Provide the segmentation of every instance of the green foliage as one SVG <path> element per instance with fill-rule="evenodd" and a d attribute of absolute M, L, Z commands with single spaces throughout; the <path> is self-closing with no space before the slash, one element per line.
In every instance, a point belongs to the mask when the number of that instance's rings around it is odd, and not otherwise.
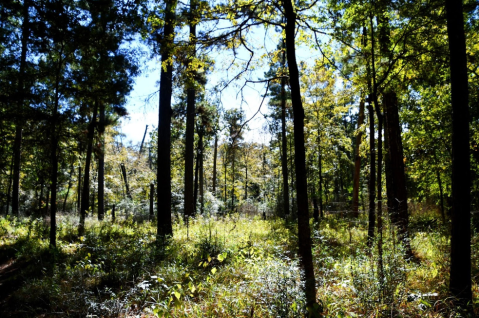
<path fill-rule="evenodd" d="M 100 222 L 87 218 L 85 236 L 76 237 L 76 219 L 66 215 L 59 218 L 58 249 L 52 254 L 45 239 L 45 222 L 39 219 L 0 218 L 0 262 L 7 263 L 13 259 L 19 274 L 3 278 L 12 295 L 2 309 L 8 312 L 20 309 L 32 317 L 53 312 L 64 312 L 65 316 L 92 315 L 111 317 L 122 315 L 140 315 L 164 317 L 230 317 L 242 315 L 268 317 L 304 317 L 306 314 L 297 253 L 297 226 L 280 219 L 265 221 L 258 218 L 246 218 L 233 214 L 226 217 L 201 216 L 190 220 L 187 229 L 181 217 L 174 226 L 175 236 L 164 245 L 157 246 L 155 225 L 148 222 L 135 222 L 132 216 L 126 218 L 120 217 L 118 223 Z M 329 216 L 313 230 L 313 253 L 319 297 L 327 317 L 386 316 L 431 317 L 454 312 L 447 297 L 446 285 L 449 265 L 448 238 L 435 223 L 425 225 L 426 216 L 419 214 L 410 221 L 415 224 L 411 243 L 416 254 L 417 262 L 404 262 L 402 246 L 398 244 L 395 229 L 387 224 L 384 230 L 384 280 L 382 284 L 378 280 L 378 258 L 368 253 L 365 244 L 367 230 L 363 219 L 354 222 Z M 478 272 L 477 262 L 473 262 L 473 272 Z M 473 290 L 478 288 L 475 280 Z"/>

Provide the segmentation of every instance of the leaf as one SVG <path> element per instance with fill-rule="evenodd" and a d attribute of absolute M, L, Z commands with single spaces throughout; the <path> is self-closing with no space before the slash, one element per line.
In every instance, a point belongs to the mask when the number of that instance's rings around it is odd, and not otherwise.
<path fill-rule="evenodd" d="M 208 262 L 211 262 L 211 258 L 212 257 L 208 256 Z"/>
<path fill-rule="evenodd" d="M 174 292 L 174 294 L 179 301 L 181 297 L 181 294 L 178 292 Z"/>
<path fill-rule="evenodd" d="M 226 253 L 221 253 L 223 254 L 219 254 L 217 258 L 219 262 L 221 262 L 225 259 L 227 255 Z"/>
<path fill-rule="evenodd" d="M 211 269 L 211 273 L 214 275 L 216 273 L 217 269 L 215 267 Z"/>

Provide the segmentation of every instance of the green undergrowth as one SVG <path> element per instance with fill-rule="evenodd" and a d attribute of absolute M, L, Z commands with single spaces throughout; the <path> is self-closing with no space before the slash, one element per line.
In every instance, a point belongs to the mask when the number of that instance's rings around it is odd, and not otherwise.
<path fill-rule="evenodd" d="M 236 214 L 224 217 L 199 216 L 186 224 L 181 218 L 174 225 L 174 236 L 162 242 L 156 240 L 156 224 L 149 222 L 136 222 L 131 218 L 116 222 L 87 220 L 85 236 L 77 237 L 77 217 L 63 215 L 58 218 L 58 247 L 52 251 L 48 245 L 48 225 L 41 219 L 0 218 L 0 263 L 4 267 L 0 280 L 4 290 L 0 311 L 6 317 L 62 316 L 67 317 L 119 317 L 303 317 L 305 313 L 300 271 L 296 250 L 297 242 L 297 229 L 295 223 L 277 219 L 246 218 Z M 313 256 L 318 291 L 317 296 L 326 317 L 426 317 L 461 316 L 452 306 L 452 300 L 447 297 L 449 259 L 447 230 L 440 223 L 412 217 L 411 243 L 415 258 L 405 261 L 402 245 L 398 240 L 395 228 L 386 224 L 383 233 L 383 280 L 379 280 L 378 240 L 369 249 L 366 245 L 367 225 L 364 219 L 352 220 L 329 216 L 318 224 L 311 223 L 313 242 Z M 473 252 L 473 278 L 477 275 L 477 255 Z M 478 295 L 478 285 L 474 282 L 474 294 Z M 474 235 L 473 245 L 478 240 Z"/>

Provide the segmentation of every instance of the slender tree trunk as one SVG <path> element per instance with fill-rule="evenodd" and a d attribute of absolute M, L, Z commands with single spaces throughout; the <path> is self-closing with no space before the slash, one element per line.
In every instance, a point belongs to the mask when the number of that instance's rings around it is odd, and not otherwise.
<path fill-rule="evenodd" d="M 11 191 L 13 180 L 13 170 L 14 162 L 14 158 L 12 155 L 12 161 L 10 167 L 9 180 L 7 193 L 6 212 L 5 214 L 8 215 L 9 211 L 11 196 Z"/>
<path fill-rule="evenodd" d="M 385 136 L 384 141 L 384 146 L 386 153 L 384 157 L 383 157 L 385 165 L 386 187 L 387 204 L 388 214 L 390 219 L 393 224 L 397 224 L 397 216 L 394 212 L 395 208 L 394 207 L 395 202 L 393 189 L 394 187 L 394 183 L 391 162 L 390 157 L 389 134 L 388 122 L 387 105 L 385 103 L 385 111 L 384 132 Z"/>
<path fill-rule="evenodd" d="M 121 162 L 120 166 L 122 174 L 122 175 L 124 182 L 126 191 L 126 195 L 128 199 L 132 200 L 132 198 L 129 186 L 126 169 L 125 165 L 122 163 Z"/>
<path fill-rule="evenodd" d="M 58 119 L 58 113 L 60 93 L 59 91 L 60 77 L 60 73 L 63 68 L 62 66 L 63 62 L 62 63 L 61 57 L 63 54 L 62 49 L 60 53 L 60 58 L 57 72 L 56 76 L 55 87 L 55 99 L 54 108 L 51 125 L 51 165 L 52 163 L 51 172 L 51 199 L 50 230 L 50 247 L 56 247 L 56 221 L 57 199 L 58 166 L 58 157 L 57 153 L 58 147 L 58 135 L 57 131 Z"/>
<path fill-rule="evenodd" d="M 201 151 L 200 162 L 199 181 L 200 203 L 200 213 L 203 214 L 204 212 L 204 186 L 205 188 L 204 181 L 204 165 L 203 167 L 204 159 L 204 155 L 203 142 L 201 142 Z M 203 139 L 203 133 L 200 138 Z"/>
<path fill-rule="evenodd" d="M 214 149 L 213 162 L 213 183 L 212 188 L 213 194 L 216 198 L 216 187 L 217 163 L 217 145 L 218 147 L 217 133 L 215 133 Z"/>
<path fill-rule="evenodd" d="M 148 128 L 148 125 L 146 125 L 146 126 L 143 138 L 142 139 L 142 143 L 141 141 L 139 152 L 139 156 L 141 156 L 143 149 L 143 147 L 146 136 Z"/>
<path fill-rule="evenodd" d="M 353 186 L 352 209 L 352 216 L 358 219 L 359 215 L 359 187 L 361 164 L 360 149 L 360 145 L 362 137 L 362 131 L 359 130 L 363 124 L 364 120 L 364 101 L 362 97 L 359 106 L 359 114 L 357 130 L 358 130 L 356 137 L 355 152 L 355 162 L 354 171 Z"/>
<path fill-rule="evenodd" d="M 319 222 L 319 212 L 317 196 L 316 195 L 315 184 L 316 183 L 312 182 L 313 201 L 313 217 L 315 221 L 315 222 Z"/>
<path fill-rule="evenodd" d="M 196 54 L 196 25 L 194 21 L 195 0 L 190 0 L 190 19 L 189 23 L 190 41 L 189 45 L 193 51 L 189 61 L 187 62 L 188 74 L 192 78 L 187 80 L 186 87 L 187 85 L 187 98 L 186 121 L 185 144 L 185 181 L 184 201 L 185 217 L 192 216 L 195 214 L 196 206 L 196 197 L 194 200 L 193 187 L 193 172 L 194 150 L 194 133 L 195 119 L 196 97 L 195 82 L 193 78 L 195 76 L 195 72 L 190 69 L 190 65 Z"/>
<path fill-rule="evenodd" d="M 195 164 L 195 171 L 194 184 L 193 203 L 194 207 L 192 216 L 196 214 L 196 210 L 198 199 L 199 178 L 200 162 L 199 164 L 200 158 L 199 147 L 197 150 Z M 187 217 L 186 214 L 185 217 Z"/>
<path fill-rule="evenodd" d="M 373 108 L 370 101 L 368 106 L 369 120 L 369 127 L 370 149 L 370 162 L 369 187 L 369 217 L 368 224 L 369 222 L 368 231 L 368 239 L 367 243 L 370 248 L 371 245 L 374 238 L 375 218 L 375 189 L 376 167 L 375 158 L 376 154 L 375 149 L 375 142 L 374 117 L 374 113 Z"/>
<path fill-rule="evenodd" d="M 115 222 L 116 214 L 115 216 L 115 211 L 116 205 L 114 204 L 112 208 L 112 213 L 111 211 L 112 217 L 112 222 Z"/>
<path fill-rule="evenodd" d="M 50 199 L 51 190 L 48 186 L 47 188 L 47 193 L 46 204 L 45 209 L 43 213 L 43 217 L 45 220 L 48 214 Z"/>
<path fill-rule="evenodd" d="M 43 215 L 43 199 L 45 184 L 44 185 L 44 181 L 42 178 L 41 182 L 40 193 L 38 208 L 38 213 L 39 215 Z"/>
<path fill-rule="evenodd" d="M 85 224 L 86 212 L 89 208 L 90 192 L 90 169 L 93 146 L 93 142 L 94 130 L 96 124 L 97 110 L 98 106 L 96 102 L 95 102 L 92 116 L 88 128 L 86 161 L 85 162 L 85 171 L 84 175 L 82 195 L 80 211 L 79 236 L 83 236 L 85 228 Z"/>
<path fill-rule="evenodd" d="M 294 211 L 295 212 L 296 212 L 295 207 L 295 182 L 294 178 L 295 174 L 293 172 L 291 175 L 291 180 L 290 184 L 291 188 L 291 210 L 293 213 L 293 218 L 295 215 Z M 292 152 L 293 148 L 292 143 L 293 139 L 292 135 L 289 139 L 289 143 L 290 143 L 289 147 L 290 153 L 290 166 L 292 170 L 293 168 L 293 156 Z"/>
<path fill-rule="evenodd" d="M 471 263 L 470 186 L 469 127 L 468 77 L 462 1 L 446 0 L 446 11 L 450 56 L 452 115 L 452 206 L 451 248 L 450 289 L 451 294 L 459 299 L 459 304 L 471 306 L 472 300 Z"/>
<path fill-rule="evenodd" d="M 150 185 L 149 208 L 149 218 L 151 222 L 154 218 L 154 185 L 153 181 Z"/>
<path fill-rule="evenodd" d="M 226 151 L 224 151 L 224 155 L 223 159 L 224 163 L 224 199 L 225 209 L 227 205 L 227 166 L 226 155 Z"/>
<path fill-rule="evenodd" d="M 65 196 L 62 209 L 64 213 L 66 210 L 66 204 L 69 194 L 72 184 L 73 175 L 74 171 L 74 164 L 72 160 L 71 170 L 70 171 L 68 185 L 67 192 Z"/>
<path fill-rule="evenodd" d="M 104 161 L 105 153 L 105 142 L 104 138 L 105 126 L 105 106 L 102 101 L 100 104 L 100 118 L 99 127 L 100 147 L 98 154 L 98 220 L 103 220 L 104 216 L 104 205 L 105 207 L 104 198 L 104 171 L 105 159 Z M 145 134 L 146 136 L 146 129 Z M 141 148 L 140 153 L 141 155 Z"/>
<path fill-rule="evenodd" d="M 172 47 L 174 44 L 175 29 L 174 31 L 175 19 L 175 13 L 177 2 L 176 0 L 166 0 L 165 19 L 163 38 L 161 45 L 161 58 L 163 66 L 161 69 L 160 84 L 160 91 L 159 114 L 157 166 L 157 235 L 162 238 L 173 235 L 171 213 L 171 113 L 172 115 L 171 107 L 173 66 L 170 60 L 172 56 Z"/>
<path fill-rule="evenodd" d="M 244 200 L 246 201 L 248 197 L 248 161 L 247 152 L 245 152 L 245 184 L 244 188 L 245 188 Z"/>
<path fill-rule="evenodd" d="M 286 92 L 285 94 L 286 79 L 285 78 L 286 74 L 282 74 L 281 83 L 281 129 L 282 151 L 281 161 L 282 167 L 283 189 L 283 203 L 284 211 L 285 215 L 288 215 L 290 211 L 289 200 L 289 190 L 288 179 L 289 175 L 287 159 L 287 149 L 286 126 Z M 285 43 L 283 40 L 282 66 L 283 70 L 286 66 L 286 60 Z"/>
<path fill-rule="evenodd" d="M 231 199 L 231 210 L 233 213 L 234 209 L 234 199 L 235 193 L 234 195 L 235 189 L 235 156 L 236 152 L 233 148 L 232 151 L 232 180 Z M 234 147 L 234 145 L 231 146 Z"/>
<path fill-rule="evenodd" d="M 304 110 L 302 104 L 298 69 L 295 52 L 295 42 L 296 14 L 291 0 L 283 0 L 283 5 L 286 22 L 285 30 L 286 40 L 287 59 L 290 77 L 291 92 L 294 120 L 295 167 L 296 173 L 296 192 L 298 203 L 298 231 L 300 262 L 304 273 L 306 302 L 308 310 L 312 316 L 319 316 L 320 309 L 317 308 L 315 279 L 313 265 L 311 248 L 312 246 L 309 223 L 309 212 L 305 160 L 304 131 Z"/>
<path fill-rule="evenodd" d="M 15 129 L 15 136 L 13 149 L 14 155 L 13 181 L 12 202 L 12 215 L 19 216 L 19 202 L 20 180 L 21 151 L 22 145 L 23 115 L 25 92 L 24 81 L 26 65 L 26 57 L 28 49 L 28 43 L 30 30 L 29 29 L 29 12 L 30 0 L 24 1 L 23 13 L 22 36 L 21 42 L 22 46 L 20 60 L 20 64 L 18 86 L 18 112 Z"/>
<path fill-rule="evenodd" d="M 320 216 L 323 220 L 324 216 L 323 195 L 323 186 L 322 167 L 322 156 L 320 144 L 320 141 L 318 141 L 318 163 L 319 183 L 319 202 Z"/>
<path fill-rule="evenodd" d="M 77 205 L 77 211 L 80 212 L 81 202 L 81 188 L 82 182 L 81 184 L 82 178 L 82 173 L 81 162 L 81 158 L 79 158 L 78 176 L 78 188 Z"/>

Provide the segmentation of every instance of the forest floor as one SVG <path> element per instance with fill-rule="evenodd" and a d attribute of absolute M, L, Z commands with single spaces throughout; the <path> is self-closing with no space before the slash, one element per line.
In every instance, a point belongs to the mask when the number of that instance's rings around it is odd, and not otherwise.
<path fill-rule="evenodd" d="M 304 302 L 297 256 L 297 229 L 294 222 L 275 219 L 247 218 L 236 214 L 224 217 L 210 217 L 200 216 L 190 222 L 188 228 L 180 218 L 174 225 L 174 237 L 160 245 L 156 241 L 156 225 L 148 221 L 136 221 L 131 217 L 114 222 L 87 219 L 87 230 L 84 236 L 77 236 L 77 217 L 67 214 L 58 216 L 58 247 L 54 250 L 48 248 L 48 226 L 43 219 L 0 217 L 0 317 L 273 317 L 304 317 Z M 313 249 L 318 301 L 322 306 L 324 317 L 457 317 L 463 315 L 454 308 L 447 292 L 449 273 L 449 240 L 447 228 L 439 223 L 437 214 L 423 212 L 412 215 L 410 223 L 411 243 L 415 256 L 415 261 L 404 261 L 404 252 L 397 240 L 394 227 L 386 224 L 383 234 L 384 282 L 379 284 L 377 241 L 371 249 L 366 248 L 367 222 L 362 218 L 352 220 L 336 215 L 329 215 L 317 225 L 312 223 Z M 478 301 L 479 290 L 477 278 L 479 261 L 477 250 L 473 248 L 473 279 L 474 307 Z M 479 236 L 473 235 L 473 247 L 477 244 Z"/>

